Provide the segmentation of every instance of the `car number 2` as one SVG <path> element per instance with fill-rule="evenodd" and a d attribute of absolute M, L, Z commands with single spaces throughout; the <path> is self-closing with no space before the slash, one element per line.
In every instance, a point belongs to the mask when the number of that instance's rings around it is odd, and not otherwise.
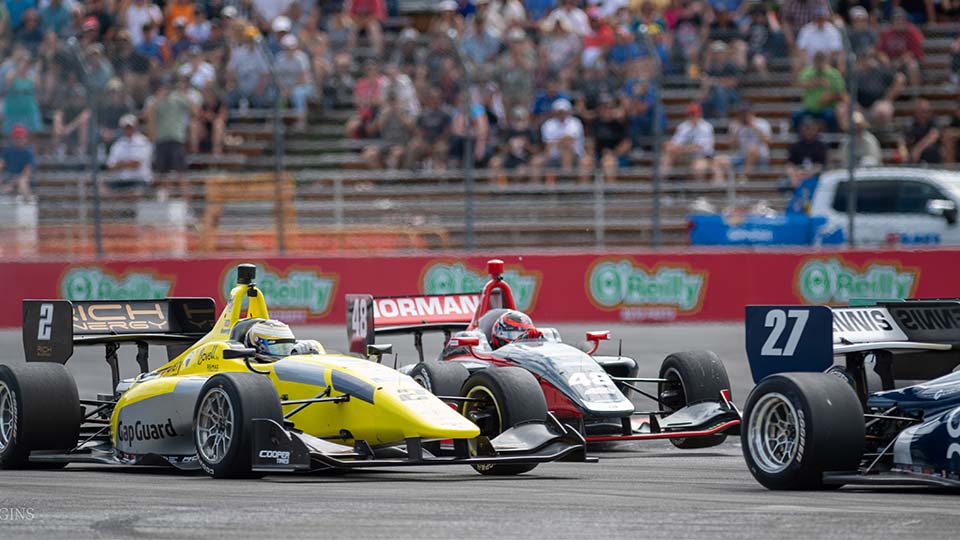
<path fill-rule="evenodd" d="M 48 341 L 51 339 L 54 308 L 53 304 L 49 303 L 45 303 L 40 305 L 37 339 L 39 341 Z"/>

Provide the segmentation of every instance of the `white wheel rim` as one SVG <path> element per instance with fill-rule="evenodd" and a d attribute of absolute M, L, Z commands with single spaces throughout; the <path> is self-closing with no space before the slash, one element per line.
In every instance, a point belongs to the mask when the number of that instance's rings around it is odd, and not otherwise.
<path fill-rule="evenodd" d="M 14 394 L 6 383 L 0 381 L 0 452 L 3 452 L 14 440 L 16 432 L 17 414 L 16 400 Z"/>
<path fill-rule="evenodd" d="M 762 396 L 754 405 L 748 428 L 748 441 L 750 453 L 756 465 L 766 473 L 774 474 L 782 472 L 793 462 L 797 454 L 800 436 L 800 421 L 796 410 L 790 400 L 780 393 L 772 393 Z"/>
<path fill-rule="evenodd" d="M 229 451 L 234 434 L 234 417 L 232 403 L 227 393 L 222 388 L 212 388 L 203 398 L 198 413 L 196 431 L 196 441 L 197 451 L 207 463 L 216 464 L 221 462 Z"/>

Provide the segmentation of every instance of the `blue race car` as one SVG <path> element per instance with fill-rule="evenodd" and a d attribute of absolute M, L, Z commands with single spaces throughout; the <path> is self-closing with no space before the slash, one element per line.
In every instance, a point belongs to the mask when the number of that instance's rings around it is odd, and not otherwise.
<path fill-rule="evenodd" d="M 774 490 L 825 489 L 847 485 L 921 485 L 960 488 L 960 372 L 953 371 L 960 363 L 960 300 L 908 300 L 853 307 L 832 308 L 823 306 L 746 306 L 746 348 L 754 381 L 758 383 L 747 399 L 741 430 L 743 455 L 752 474 L 764 487 Z M 876 373 L 881 391 L 868 390 L 868 366 Z M 928 381 L 898 388 L 897 381 Z"/>

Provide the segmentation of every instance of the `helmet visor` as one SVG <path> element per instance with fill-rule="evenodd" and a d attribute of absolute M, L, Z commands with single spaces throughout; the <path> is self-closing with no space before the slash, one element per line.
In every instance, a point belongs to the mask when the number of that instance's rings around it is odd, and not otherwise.
<path fill-rule="evenodd" d="M 284 339 L 272 340 L 264 338 L 260 338 L 258 342 L 260 351 L 263 354 L 280 357 L 290 355 L 296 344 L 295 340 Z"/>

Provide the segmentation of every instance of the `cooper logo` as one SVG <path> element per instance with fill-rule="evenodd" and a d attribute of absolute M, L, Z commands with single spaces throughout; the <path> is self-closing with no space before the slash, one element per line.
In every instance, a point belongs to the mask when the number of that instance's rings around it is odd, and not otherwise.
<path fill-rule="evenodd" d="M 138 421 L 131 425 L 119 422 L 117 426 L 117 437 L 118 441 L 130 444 L 134 441 L 162 440 L 168 438 L 176 437 L 178 435 L 172 423 L 172 419 L 168 419 L 165 423 L 145 423 Z"/>
<path fill-rule="evenodd" d="M 290 452 L 286 451 L 266 450 L 261 450 L 258 455 L 260 459 L 275 459 L 277 465 L 288 465 L 290 457 Z"/>
<path fill-rule="evenodd" d="M 169 323 L 166 304 L 157 302 L 124 302 L 122 303 L 78 303 L 74 304 L 73 323 L 75 333 L 94 332 L 113 332 L 168 331 Z"/>

